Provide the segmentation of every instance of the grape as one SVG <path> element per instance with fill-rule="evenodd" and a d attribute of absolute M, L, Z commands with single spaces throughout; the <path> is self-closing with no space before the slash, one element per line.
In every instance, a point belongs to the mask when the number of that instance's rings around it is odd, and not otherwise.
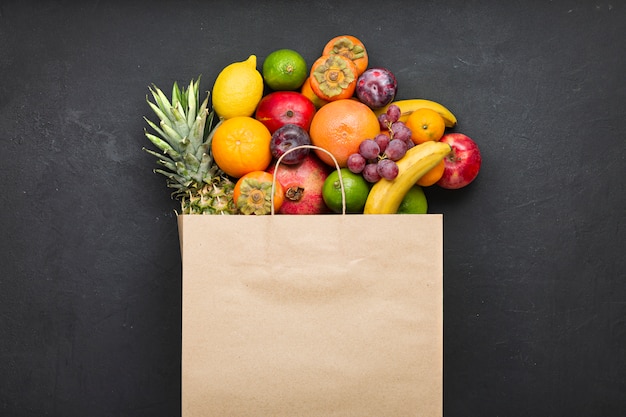
<path fill-rule="evenodd" d="M 410 129 L 403 122 L 397 121 L 391 125 L 391 130 L 393 133 L 393 138 L 396 139 L 400 139 L 406 141 L 411 139 L 411 135 L 412 133 Z"/>
<path fill-rule="evenodd" d="M 375 142 L 379 145 L 380 151 L 380 153 L 386 152 L 385 151 L 390 141 L 390 137 L 384 134 L 379 134 L 374 138 Z"/>
<path fill-rule="evenodd" d="M 377 158 L 380 153 L 380 148 L 378 144 L 372 139 L 364 139 L 359 145 L 359 153 L 366 159 L 372 159 Z"/>
<path fill-rule="evenodd" d="M 362 172 L 366 164 L 366 160 L 361 154 L 357 153 L 353 153 L 348 157 L 347 162 L 347 168 L 353 173 L 357 174 Z"/>
<path fill-rule="evenodd" d="M 403 157 L 406 153 L 408 147 L 405 141 L 398 139 L 392 139 L 389 143 L 385 151 L 387 158 L 393 161 L 397 161 Z"/>
<path fill-rule="evenodd" d="M 399 107 L 395 104 L 391 104 L 387 109 L 386 113 L 387 115 L 388 120 L 392 123 L 397 122 L 399 119 L 401 115 L 401 111 Z"/>
<path fill-rule="evenodd" d="M 364 168 L 361 174 L 365 180 L 371 183 L 375 183 L 381 179 L 381 177 L 378 172 L 378 163 L 368 163 Z"/>
<path fill-rule="evenodd" d="M 390 125 L 393 123 L 390 119 L 389 121 L 389 116 L 385 113 L 383 113 L 378 116 L 379 125 L 382 131 L 383 130 L 388 130 Z"/>
<path fill-rule="evenodd" d="M 377 172 L 379 176 L 388 180 L 392 180 L 396 178 L 398 174 L 399 170 L 398 166 L 396 162 L 389 159 L 383 159 L 378 162 L 377 167 Z"/>

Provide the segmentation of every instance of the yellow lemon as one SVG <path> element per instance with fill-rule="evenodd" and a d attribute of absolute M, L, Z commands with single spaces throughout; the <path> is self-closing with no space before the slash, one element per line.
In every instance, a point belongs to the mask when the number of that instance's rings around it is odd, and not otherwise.
<path fill-rule="evenodd" d="M 213 86 L 212 97 L 212 102 L 213 108 L 219 117 L 223 119 L 229 119 L 233 117 L 244 116 L 252 116 L 263 94 L 264 85 L 262 74 L 256 69 L 257 60 L 255 55 L 251 55 L 247 60 L 233 63 L 225 67 L 218 75 Z"/>

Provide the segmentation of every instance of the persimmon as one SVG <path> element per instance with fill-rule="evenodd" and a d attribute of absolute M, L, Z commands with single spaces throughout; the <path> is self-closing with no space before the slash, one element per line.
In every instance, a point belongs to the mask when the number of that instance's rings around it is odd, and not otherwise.
<path fill-rule="evenodd" d="M 323 55 L 316 60 L 311 66 L 310 79 L 310 86 L 316 96 L 323 100 L 330 101 L 349 98 L 353 96 L 355 91 L 358 75 L 356 66 L 350 59 L 340 55 Z"/>
<path fill-rule="evenodd" d="M 322 55 L 334 55 L 336 54 L 344 56 L 354 62 L 357 69 L 357 75 L 361 75 L 368 67 L 368 55 L 365 47 L 362 41 L 355 37 L 350 35 L 343 35 L 335 37 L 328 41 L 323 50 Z"/>
<path fill-rule="evenodd" d="M 272 209 L 272 192 L 273 174 L 266 171 L 252 171 L 239 178 L 235 185 L 233 193 L 233 199 L 237 208 L 241 214 L 248 215 L 261 215 L 270 214 Z M 284 190 L 280 182 L 276 181 L 274 188 L 274 196 L 273 200 L 274 212 L 279 210 L 284 200 Z"/>

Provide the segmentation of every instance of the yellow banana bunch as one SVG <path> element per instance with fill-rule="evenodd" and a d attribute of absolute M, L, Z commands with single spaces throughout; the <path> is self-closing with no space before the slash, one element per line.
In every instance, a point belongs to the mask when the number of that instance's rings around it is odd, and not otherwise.
<path fill-rule="evenodd" d="M 400 121 L 405 122 L 413 111 L 422 108 L 428 108 L 433 110 L 440 114 L 444 120 L 446 127 L 450 128 L 455 126 L 457 122 L 455 115 L 451 111 L 441 104 L 432 100 L 422 99 L 408 99 L 402 100 L 395 101 L 382 108 L 375 110 L 377 116 L 386 112 L 389 106 L 394 105 L 398 106 L 401 111 Z"/>
<path fill-rule="evenodd" d="M 398 166 L 399 170 L 397 177 L 393 180 L 381 179 L 373 185 L 366 201 L 364 209 L 364 214 L 395 214 L 404 197 L 410 188 L 424 175 L 431 169 L 437 165 L 451 151 L 451 147 L 447 143 L 436 141 L 428 141 L 413 147 L 406 152 L 405 156 L 396 162 Z"/>

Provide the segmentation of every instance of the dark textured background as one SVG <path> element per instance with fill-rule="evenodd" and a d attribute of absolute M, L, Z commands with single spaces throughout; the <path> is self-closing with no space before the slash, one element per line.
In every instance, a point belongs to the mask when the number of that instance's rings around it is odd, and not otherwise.
<path fill-rule="evenodd" d="M 453 192 L 428 190 L 431 211 L 445 214 L 445 416 L 623 416 L 626 412 L 626 305 L 625 218 L 626 10 L 623 2 L 557 1 L 506 2 L 486 1 L 276 1 L 261 2 L 157 1 L 4 1 L 0 3 L 0 125 L 2 189 L 0 203 L 0 416 L 179 416 L 181 270 L 175 210 L 163 178 L 151 173 L 155 159 L 140 150 L 145 144 L 143 115 L 151 115 L 145 100 L 151 82 L 166 89 L 176 80 L 185 83 L 202 73 L 202 89 L 209 90 L 220 69 L 253 53 L 261 60 L 276 48 L 294 48 L 312 64 L 326 41 L 337 34 L 354 34 L 366 42 L 373 66 L 385 65 L 397 74 L 400 98 L 424 97 L 445 103 L 459 118 L 458 130 L 477 140 L 485 158 L 480 178 L 468 188 Z"/>

